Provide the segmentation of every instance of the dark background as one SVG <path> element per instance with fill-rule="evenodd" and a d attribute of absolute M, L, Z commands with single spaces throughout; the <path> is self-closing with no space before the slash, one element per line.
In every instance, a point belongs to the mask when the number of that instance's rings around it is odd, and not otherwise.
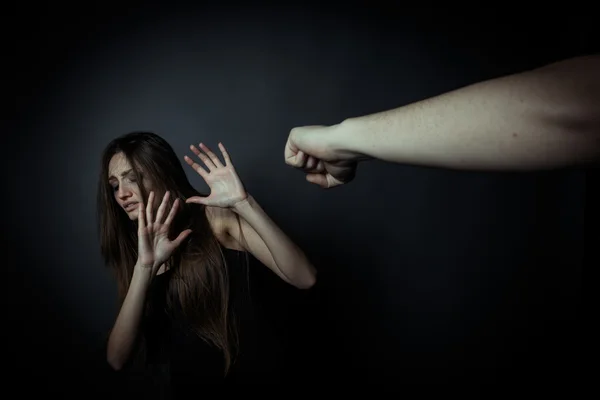
<path fill-rule="evenodd" d="M 592 40 L 591 10 L 568 11 L 563 8 L 531 10 L 433 8 L 358 2 L 336 5 L 238 6 L 145 6 L 122 2 L 80 6 L 21 6 L 6 14 L 2 30 L 8 51 L 3 79 L 9 114 L 5 121 L 4 177 L 6 210 L 3 244 L 11 279 L 4 281 L 7 361 L 16 382 L 29 382 L 24 388 L 70 392 L 80 384 L 96 393 L 115 394 L 117 381 L 105 363 L 105 339 L 117 313 L 115 284 L 100 260 L 96 231 L 95 200 L 100 151 L 111 138 L 133 130 L 152 130 L 166 138 L 182 158 L 191 143 L 224 141 L 248 190 L 279 225 L 304 249 L 319 270 L 319 283 L 309 292 L 292 289 L 260 265 L 252 265 L 253 284 L 261 293 L 286 349 L 286 383 L 386 383 L 445 382 L 463 378 L 478 382 L 538 376 L 577 376 L 584 342 L 580 336 L 581 302 L 586 210 L 586 176 L 583 170 L 517 174 L 462 172 L 371 162 L 361 165 L 355 183 L 328 192 L 306 182 L 302 174 L 284 165 L 282 149 L 293 126 L 337 123 L 346 118 L 393 108 L 472 83 L 597 50 Z M 206 185 L 188 168 L 191 181 L 204 191 Z"/>

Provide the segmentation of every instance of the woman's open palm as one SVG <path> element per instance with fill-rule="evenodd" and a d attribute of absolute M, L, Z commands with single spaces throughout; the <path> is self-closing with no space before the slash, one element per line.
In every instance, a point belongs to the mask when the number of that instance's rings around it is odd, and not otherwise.
<path fill-rule="evenodd" d="M 210 195 L 206 197 L 194 196 L 187 199 L 186 203 L 195 203 L 226 208 L 231 207 L 238 202 L 247 198 L 247 194 L 226 150 L 222 143 L 218 143 L 225 162 L 224 165 L 215 154 L 206 146 L 200 142 L 200 148 L 207 154 L 205 154 L 192 145 L 190 148 L 200 159 L 208 169 L 208 172 L 200 165 L 187 156 L 184 157 L 186 163 L 192 167 L 205 181 L 210 189 Z"/>
<path fill-rule="evenodd" d="M 153 211 L 154 192 L 150 192 L 147 205 L 139 204 L 138 211 L 138 262 L 143 267 L 152 268 L 155 274 L 162 264 L 170 257 L 172 253 L 191 232 L 190 229 L 185 230 L 178 235 L 176 239 L 170 240 L 168 236 L 170 227 L 178 207 L 178 199 L 175 200 L 166 218 L 165 215 L 170 193 L 167 190 L 154 218 Z"/>

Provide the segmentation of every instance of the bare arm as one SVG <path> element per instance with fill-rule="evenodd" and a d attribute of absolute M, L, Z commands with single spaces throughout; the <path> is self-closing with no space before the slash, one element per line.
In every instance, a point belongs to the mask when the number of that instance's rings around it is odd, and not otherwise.
<path fill-rule="evenodd" d="M 167 190 L 155 216 L 153 206 L 154 194 L 152 190 L 149 195 L 147 207 L 141 201 L 138 205 L 138 260 L 135 266 L 131 282 L 128 291 L 109 337 L 107 349 L 107 362 L 116 370 L 120 370 L 127 362 L 135 346 L 139 333 L 139 328 L 143 315 L 149 286 L 160 268 L 172 253 L 191 232 L 188 228 L 182 232 L 173 241 L 168 238 L 169 227 L 178 208 L 179 199 L 175 199 L 168 214 L 165 218 L 170 194 Z M 146 220 L 150 222 L 147 226 Z"/>
<path fill-rule="evenodd" d="M 341 154 L 351 154 L 360 159 L 375 158 L 391 162 L 460 169 L 507 170 L 530 170 L 556 168 L 596 161 L 600 158 L 600 56 L 588 56 L 570 59 L 533 70 L 471 85 L 451 92 L 395 109 L 361 117 L 348 119 L 337 125 L 329 127 L 330 134 L 325 135 L 331 148 Z"/>
<path fill-rule="evenodd" d="M 253 197 L 249 195 L 246 199 L 239 202 L 230 209 L 217 209 L 213 210 L 215 224 L 218 230 L 224 230 L 226 234 L 225 240 L 227 247 L 242 251 L 247 251 L 263 264 L 270 269 L 285 282 L 300 289 L 310 289 L 316 282 L 317 271 L 305 254 L 290 238 L 267 214 Z"/>
<path fill-rule="evenodd" d="M 142 318 L 146 299 L 147 291 L 152 279 L 152 274 L 148 268 L 141 268 L 136 265 L 129 289 L 110 334 L 107 349 L 107 360 L 109 364 L 113 369 L 118 370 L 122 369 L 127 362 L 136 344 L 139 332 L 139 328 Z"/>

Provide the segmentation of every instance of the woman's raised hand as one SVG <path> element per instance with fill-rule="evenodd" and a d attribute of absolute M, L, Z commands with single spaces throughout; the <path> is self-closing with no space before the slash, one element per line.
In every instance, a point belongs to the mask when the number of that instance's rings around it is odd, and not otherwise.
<path fill-rule="evenodd" d="M 140 267 L 147 268 L 151 270 L 154 276 L 163 263 L 168 260 L 172 253 L 182 242 L 191 233 L 191 229 L 184 230 L 174 240 L 170 240 L 168 236 L 170 227 L 178 208 L 179 199 L 175 199 L 171 208 L 165 219 L 166 210 L 170 193 L 167 191 L 154 217 L 153 210 L 154 192 L 150 192 L 147 205 L 140 203 L 138 207 L 138 263 Z"/>

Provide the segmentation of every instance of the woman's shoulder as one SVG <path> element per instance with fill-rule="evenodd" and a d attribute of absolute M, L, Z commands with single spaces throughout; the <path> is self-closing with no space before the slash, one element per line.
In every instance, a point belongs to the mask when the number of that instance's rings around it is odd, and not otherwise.
<path fill-rule="evenodd" d="M 209 206 L 205 206 L 205 211 L 207 219 L 215 237 L 217 238 L 223 247 L 233 250 L 241 250 L 235 241 L 229 233 L 231 225 L 235 220 L 235 213 L 229 209 L 220 207 Z"/>
<path fill-rule="evenodd" d="M 215 234 L 219 233 L 223 233 L 227 231 L 228 219 L 230 218 L 229 213 L 233 213 L 230 210 L 219 207 L 211 206 L 204 206 L 204 210 L 208 221 L 212 229 Z"/>

